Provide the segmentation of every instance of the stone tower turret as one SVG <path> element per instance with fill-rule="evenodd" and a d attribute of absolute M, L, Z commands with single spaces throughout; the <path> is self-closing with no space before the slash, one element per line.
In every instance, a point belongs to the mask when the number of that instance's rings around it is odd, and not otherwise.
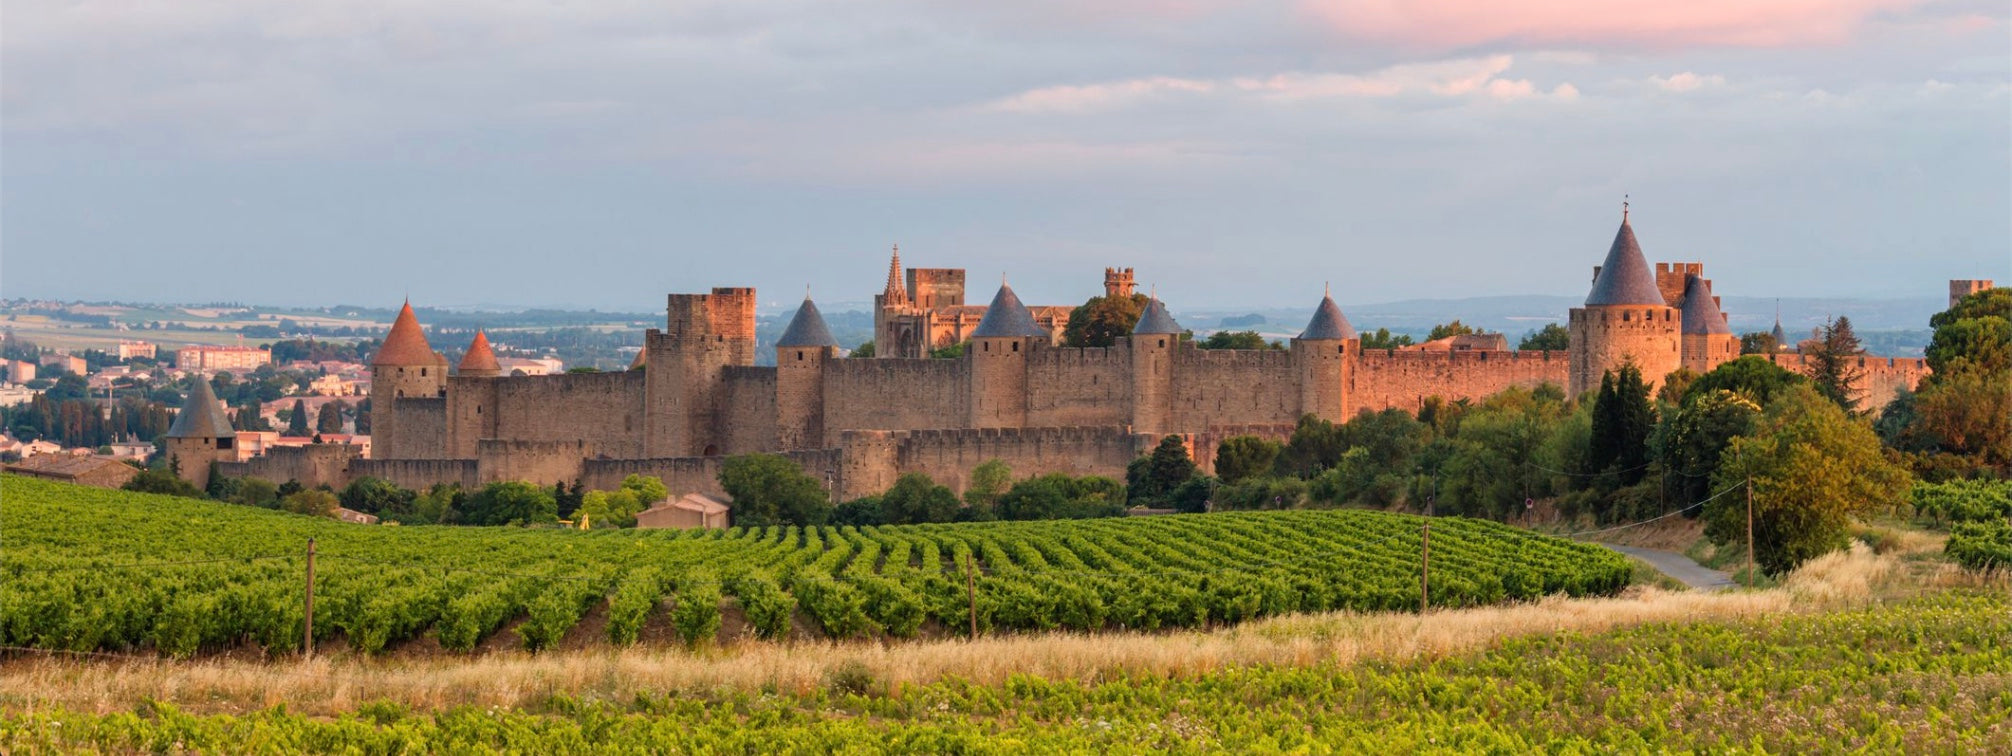
<path fill-rule="evenodd" d="M 1624 218 L 1602 266 L 1595 268 L 1593 285 L 1584 307 L 1570 309 L 1568 329 L 1570 334 L 1569 394 L 1573 397 L 1597 387 L 1604 373 L 1632 362 L 1652 390 L 1681 363 L 1679 311 L 1667 303 L 1635 237 L 1624 208 Z"/>
<path fill-rule="evenodd" d="M 373 456 L 381 458 L 421 457 L 424 450 L 411 447 L 399 434 L 398 401 L 408 399 L 439 399 L 446 394 L 448 365 L 444 356 L 432 350 L 408 300 L 402 307 L 384 341 L 372 359 L 371 368 L 372 438 Z"/>
<path fill-rule="evenodd" d="M 1037 342 L 1046 343 L 1048 335 L 1036 322 L 1029 311 L 1009 286 L 1003 282 L 966 347 L 970 387 L 970 428 L 1017 427 L 1026 425 L 1028 412 L 1028 357 Z"/>
<path fill-rule="evenodd" d="M 1740 355 L 1740 339 L 1731 330 L 1707 279 L 1691 273 L 1687 278 L 1680 309 L 1682 326 L 1681 331 L 1682 367 L 1701 375 Z"/>
<path fill-rule="evenodd" d="M 1135 433 L 1161 434 L 1173 428 L 1172 405 L 1172 376 L 1175 356 L 1180 348 L 1182 328 L 1173 320 L 1161 301 L 1156 298 L 1151 298 L 1129 337 L 1133 380 L 1132 428 Z"/>
<path fill-rule="evenodd" d="M 1994 288 L 1994 281 L 1987 279 L 1951 279 L 1949 283 L 1949 308 L 1955 308 L 1965 296 Z"/>
<path fill-rule="evenodd" d="M 1106 297 L 1131 297 L 1135 290 L 1135 283 L 1134 270 L 1130 268 L 1106 268 L 1104 283 Z"/>
<path fill-rule="evenodd" d="M 484 332 L 478 330 L 457 369 L 456 374 L 463 377 L 491 378 L 501 376 L 502 369 Z"/>
<path fill-rule="evenodd" d="M 1330 295 L 1325 294 L 1306 328 L 1290 345 L 1301 391 L 1300 404 L 1302 414 L 1311 414 L 1333 422 L 1342 422 L 1348 419 L 1349 391 L 1355 360 L 1360 350 L 1359 336 Z"/>
<path fill-rule="evenodd" d="M 724 372 L 729 366 L 752 366 L 755 357 L 755 289 L 715 287 L 710 294 L 669 294 L 665 329 L 645 332 L 645 367 L 646 404 L 644 454 L 655 457 L 714 455 L 733 452 L 723 448 L 722 415 Z"/>
<path fill-rule="evenodd" d="M 183 406 L 165 435 L 165 450 L 180 477 L 200 489 L 207 487 L 211 462 L 236 462 L 235 431 L 208 381 L 197 374 L 194 388 L 187 396 Z"/>
<path fill-rule="evenodd" d="M 776 399 L 778 448 L 784 450 L 825 448 L 827 444 L 824 434 L 824 371 L 826 360 L 836 357 L 839 346 L 813 301 L 807 296 L 777 343 L 777 378 Z"/>

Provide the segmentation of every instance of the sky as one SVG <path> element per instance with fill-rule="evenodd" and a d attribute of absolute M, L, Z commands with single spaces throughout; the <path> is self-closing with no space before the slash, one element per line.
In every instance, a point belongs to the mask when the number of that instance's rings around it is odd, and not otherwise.
<path fill-rule="evenodd" d="M 1650 259 L 1702 261 L 1721 295 L 1935 297 L 1952 277 L 2012 280 L 2012 23 L 2003 0 L 1599 0 L 1003 1 L 319 0 L 6 0 L 0 22 L 0 297 L 326 304 L 526 305 L 657 311 L 666 293 L 755 285 L 764 303 L 866 300 L 883 285 L 891 244 L 910 266 L 965 267 L 979 303 L 1003 274 L 1029 303 L 1073 303 L 1100 293 L 1103 267 L 1128 266 L 1175 309 L 1315 302 L 1326 285 L 1342 303 L 1515 294 L 1583 295 L 1614 233 L 1624 196 Z"/>

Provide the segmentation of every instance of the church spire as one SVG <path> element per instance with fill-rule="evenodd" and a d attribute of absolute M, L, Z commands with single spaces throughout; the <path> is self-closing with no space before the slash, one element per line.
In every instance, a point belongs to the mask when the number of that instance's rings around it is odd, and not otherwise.
<path fill-rule="evenodd" d="M 898 244 L 894 244 L 886 285 L 883 294 L 883 306 L 904 305 L 908 303 L 908 295 L 903 284 L 901 263 Z"/>

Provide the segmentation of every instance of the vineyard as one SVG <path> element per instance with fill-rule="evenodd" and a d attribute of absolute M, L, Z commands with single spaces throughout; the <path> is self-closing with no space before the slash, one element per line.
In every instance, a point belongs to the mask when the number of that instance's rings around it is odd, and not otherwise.
<path fill-rule="evenodd" d="M 891 637 L 978 632 L 1212 627 L 1292 612 L 1419 609 L 1422 554 L 1429 540 L 1429 601 L 1437 609 L 1544 597 L 1611 594 L 1628 583 L 1630 564 L 1612 551 L 1485 522 L 1453 518 L 1424 518 L 1360 511 L 1261 512 L 1081 521 L 683 531 L 609 531 L 359 526 L 256 509 L 7 477 L 0 517 L 0 645 L 72 651 L 153 652 L 177 658 L 240 646 L 289 653 L 303 645 L 308 540 L 316 542 L 313 635 L 318 650 L 341 646 L 372 655 L 427 637 L 451 653 L 514 644 L 536 652 L 584 631 L 583 617 L 598 614 L 594 633 L 617 645 L 635 643 L 656 625 L 691 645 L 718 639 L 729 615 L 753 637 Z"/>

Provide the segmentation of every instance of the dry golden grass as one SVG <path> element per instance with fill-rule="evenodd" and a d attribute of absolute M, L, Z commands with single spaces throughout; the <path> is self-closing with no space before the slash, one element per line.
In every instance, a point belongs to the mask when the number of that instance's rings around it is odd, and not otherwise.
<path fill-rule="evenodd" d="M 164 700 L 196 712 L 238 712 L 285 704 L 294 712 L 328 716 L 380 698 L 425 711 L 457 705 L 532 707 L 559 693 L 586 699 L 625 700 L 642 691 L 775 690 L 798 693 L 824 686 L 835 668 L 864 668 L 878 685 L 895 687 L 955 678 L 990 685 L 1015 674 L 1094 681 L 1120 674 L 1193 676 L 1224 668 L 1253 665 L 1298 665 L 1439 656 L 1481 648 L 1510 637 L 1563 632 L 1593 633 L 1651 622 L 1712 620 L 1860 605 L 1881 596 L 1889 582 L 1909 576 L 1896 553 L 1878 554 L 1860 544 L 1853 549 L 1813 560 L 1777 588 L 1753 592 L 1699 593 L 1637 587 L 1621 597 L 1577 600 L 1554 598 L 1526 604 L 1432 612 L 1427 615 L 1338 613 L 1275 618 L 1221 630 L 1164 634 L 1052 634 L 884 644 L 811 642 L 752 643 L 697 653 L 660 649 L 611 649 L 538 655 L 504 654 L 470 659 L 441 657 L 418 660 L 325 659 L 277 663 L 224 659 L 184 662 L 21 659 L 0 668 L 0 707 L 62 706 L 74 710 L 103 712 L 129 709 L 146 698 Z"/>

